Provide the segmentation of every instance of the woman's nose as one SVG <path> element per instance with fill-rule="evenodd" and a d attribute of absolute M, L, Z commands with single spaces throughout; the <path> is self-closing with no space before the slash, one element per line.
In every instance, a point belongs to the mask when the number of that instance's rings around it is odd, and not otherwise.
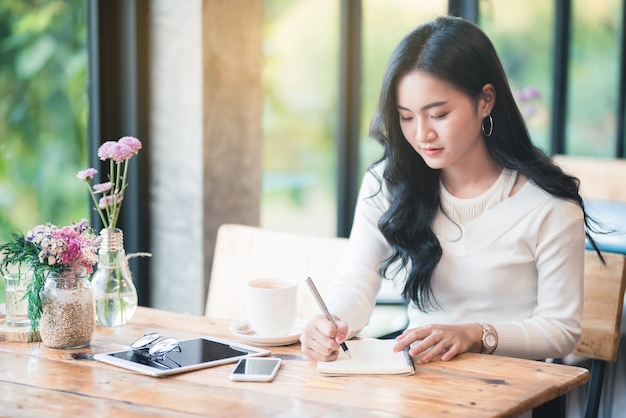
<path fill-rule="evenodd" d="M 427 124 L 423 123 L 417 123 L 415 130 L 415 140 L 420 143 L 426 143 L 432 141 L 435 137 L 434 133 L 431 128 Z"/>

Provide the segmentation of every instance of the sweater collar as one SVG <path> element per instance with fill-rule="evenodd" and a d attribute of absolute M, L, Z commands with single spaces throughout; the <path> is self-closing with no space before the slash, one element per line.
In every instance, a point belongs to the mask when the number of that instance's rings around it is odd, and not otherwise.
<path fill-rule="evenodd" d="M 539 206 L 550 199 L 550 195 L 532 183 L 528 181 L 519 191 L 496 206 L 462 226 L 452 222 L 440 209 L 433 224 L 433 230 L 438 238 L 443 249 L 459 256 L 466 256 L 480 251 L 491 245 L 517 225 L 524 217 L 528 216 Z"/>

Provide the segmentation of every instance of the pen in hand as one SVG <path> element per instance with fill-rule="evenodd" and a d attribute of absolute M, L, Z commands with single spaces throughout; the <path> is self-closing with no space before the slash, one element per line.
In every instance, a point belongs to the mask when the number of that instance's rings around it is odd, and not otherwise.
<path fill-rule="evenodd" d="M 337 325 L 329 311 L 326 305 L 313 282 L 311 278 L 309 277 L 305 280 L 307 284 L 317 303 L 325 317 L 337 328 Z M 346 355 L 351 358 L 348 348 L 345 342 L 341 342 L 341 346 Z"/>

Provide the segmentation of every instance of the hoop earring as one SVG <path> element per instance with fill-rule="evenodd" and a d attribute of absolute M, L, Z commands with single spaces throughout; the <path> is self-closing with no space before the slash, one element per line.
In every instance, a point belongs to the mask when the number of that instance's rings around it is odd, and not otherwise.
<path fill-rule="evenodd" d="M 483 133 L 486 137 L 490 137 L 491 136 L 493 132 L 494 126 L 493 120 L 491 114 L 488 115 L 488 116 L 484 118 L 481 124 L 481 128 Z M 485 127 L 485 122 L 488 118 L 489 122 L 489 128 L 488 131 Z"/>

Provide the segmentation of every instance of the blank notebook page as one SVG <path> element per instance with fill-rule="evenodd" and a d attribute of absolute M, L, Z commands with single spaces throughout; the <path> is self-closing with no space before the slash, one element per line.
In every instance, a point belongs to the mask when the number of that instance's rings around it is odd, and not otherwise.
<path fill-rule="evenodd" d="M 392 339 L 388 340 L 370 339 L 361 339 L 346 342 L 352 359 L 349 359 L 345 353 L 341 352 L 337 360 L 329 362 L 317 361 L 317 369 L 321 374 L 330 375 L 381 374 L 403 374 L 408 375 L 414 373 L 413 361 L 406 350 L 401 352 L 394 352 L 393 347 L 397 342 Z"/>

